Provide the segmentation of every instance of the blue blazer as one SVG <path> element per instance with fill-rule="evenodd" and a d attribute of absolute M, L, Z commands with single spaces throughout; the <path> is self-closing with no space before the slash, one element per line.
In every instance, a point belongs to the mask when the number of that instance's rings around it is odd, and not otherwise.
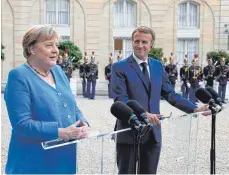
<path fill-rule="evenodd" d="M 75 144 L 48 150 L 44 150 L 41 145 L 41 142 L 58 138 L 58 128 L 64 128 L 74 123 L 79 119 L 86 120 L 78 108 L 74 97 L 70 88 L 69 82 L 62 69 L 58 66 L 51 67 L 51 73 L 53 74 L 56 84 L 56 88 L 54 88 L 41 79 L 31 68 L 24 64 L 10 71 L 4 95 L 9 117 L 12 127 L 12 131 L 8 154 L 8 158 L 5 171 L 8 174 L 76 174 L 76 150 L 77 148 Z"/>
<path fill-rule="evenodd" d="M 168 79 L 168 75 L 165 71 L 163 65 L 158 61 L 152 58 L 148 58 L 148 62 L 150 70 L 151 90 L 148 87 L 143 74 L 139 66 L 131 54 L 131 56 L 119 62 L 114 63 L 112 66 L 112 84 L 111 82 L 112 88 L 114 101 L 121 101 L 126 103 L 129 100 L 135 100 L 139 102 L 145 109 L 147 111 L 154 114 L 160 114 L 160 98 L 161 96 L 167 100 L 170 104 L 187 113 L 192 113 L 196 107 L 196 106 L 178 94 L 174 91 L 172 86 Z M 117 139 L 119 143 L 133 143 L 132 132 L 126 132 L 119 135 Z M 161 142 L 161 125 L 153 126 L 153 131 L 154 138 L 157 142 Z M 117 130 L 129 127 L 129 124 L 117 120 L 117 126 L 116 130 Z"/>

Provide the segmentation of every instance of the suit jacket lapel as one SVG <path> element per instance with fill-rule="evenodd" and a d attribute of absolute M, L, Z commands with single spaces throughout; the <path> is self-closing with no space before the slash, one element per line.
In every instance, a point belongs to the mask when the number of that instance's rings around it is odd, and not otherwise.
<path fill-rule="evenodd" d="M 142 81 L 144 85 L 148 92 L 150 92 L 149 89 L 149 88 L 142 72 L 139 66 L 136 61 L 133 57 L 134 56 L 130 56 L 129 59 L 130 66 L 132 67 Z"/>
<path fill-rule="evenodd" d="M 152 59 L 149 58 L 148 61 L 150 72 L 150 78 L 151 86 L 152 88 L 154 84 L 154 87 L 156 85 L 155 82 L 157 78 L 156 79 L 157 76 L 157 71 L 158 73 L 157 69 L 156 65 L 155 67 L 153 62 Z"/>

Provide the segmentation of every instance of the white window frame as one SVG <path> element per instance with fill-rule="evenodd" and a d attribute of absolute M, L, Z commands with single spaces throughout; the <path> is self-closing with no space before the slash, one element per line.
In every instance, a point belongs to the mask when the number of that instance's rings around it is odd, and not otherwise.
<path fill-rule="evenodd" d="M 119 0 L 115 2 L 114 5 L 114 27 L 122 28 L 123 27 L 136 27 L 137 25 L 137 4 L 134 2 L 130 0 Z M 127 22 L 129 18 L 128 17 L 129 14 L 127 12 L 127 3 L 131 3 L 134 6 L 135 10 L 133 15 L 135 16 L 135 20 L 131 25 L 127 25 L 129 24 L 125 22 Z M 118 3 L 123 3 L 123 24 L 120 24 L 120 22 L 118 22 L 119 18 L 120 18 L 119 15 L 116 14 L 116 5 L 120 4 Z M 118 19 L 117 17 L 118 15 Z"/>
<path fill-rule="evenodd" d="M 186 28 L 193 29 L 191 28 L 195 29 L 200 28 L 200 5 L 194 2 L 184 2 L 180 3 L 178 7 L 179 10 L 178 13 L 179 11 L 178 16 L 178 27 L 179 29 Z M 197 26 L 195 27 L 190 27 L 190 4 L 193 4 L 197 6 Z M 180 23 L 180 5 L 183 5 L 181 4 L 186 4 L 187 9 L 186 14 L 186 26 L 181 26 Z"/>
<path fill-rule="evenodd" d="M 178 44 L 178 40 L 184 40 L 184 50 L 182 58 L 180 60 L 176 60 L 179 61 L 179 64 L 183 64 L 183 61 L 186 53 L 188 56 L 188 61 L 191 65 L 191 61 L 192 61 L 194 57 L 194 52 L 193 55 L 189 55 L 188 52 L 188 40 L 196 40 L 197 42 L 197 48 L 196 52 L 198 55 L 199 51 L 199 43 L 200 45 L 199 41 L 200 42 L 199 38 L 177 38 L 177 46 Z M 178 49 L 176 49 L 177 51 L 176 50 L 176 55 L 178 55 Z M 179 59 L 178 57 L 177 59 Z"/>
<path fill-rule="evenodd" d="M 70 24 L 70 18 L 69 20 L 70 16 L 70 2 L 69 0 L 65 0 L 68 2 L 68 19 L 67 24 L 59 24 L 59 11 L 60 13 L 59 8 L 59 0 L 52 0 L 53 2 L 54 4 L 55 2 L 55 22 L 54 24 L 48 23 L 47 18 L 47 1 L 45 1 L 45 23 L 47 24 L 54 25 L 69 26 Z"/>
<path fill-rule="evenodd" d="M 115 38 L 117 37 L 113 38 L 113 42 L 117 39 L 121 39 L 122 41 L 122 46 L 123 46 L 121 51 L 122 53 L 122 59 L 124 59 L 130 56 L 133 52 L 132 43 L 132 39 L 128 37 L 118 38 L 119 37 Z M 115 60 L 116 58 L 117 60 L 118 52 L 120 50 L 113 50 Z M 127 44 L 128 40 L 130 44 L 131 42 L 131 45 L 129 49 L 131 48 L 131 50 L 126 50 L 129 48 L 125 47 L 128 45 Z M 129 54 L 126 53 L 130 52 L 129 53 Z"/>

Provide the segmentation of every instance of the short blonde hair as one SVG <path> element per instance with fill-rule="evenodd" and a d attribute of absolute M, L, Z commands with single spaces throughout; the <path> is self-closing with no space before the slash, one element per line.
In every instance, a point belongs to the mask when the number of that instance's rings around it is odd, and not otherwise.
<path fill-rule="evenodd" d="M 27 60 L 30 55 L 31 54 L 29 48 L 30 47 L 35 44 L 35 43 L 40 42 L 51 39 L 51 38 L 55 36 L 59 39 L 59 36 L 55 29 L 52 26 L 48 25 L 37 25 L 33 27 L 27 31 L 23 37 L 22 43 L 23 49 L 23 55 Z"/>

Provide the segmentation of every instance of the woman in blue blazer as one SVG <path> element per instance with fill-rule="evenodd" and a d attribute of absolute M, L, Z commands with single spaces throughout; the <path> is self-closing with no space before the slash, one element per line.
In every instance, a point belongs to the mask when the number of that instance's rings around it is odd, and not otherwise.
<path fill-rule="evenodd" d="M 6 174 L 76 174 L 76 157 L 77 148 L 75 144 L 48 150 L 42 148 L 41 142 L 59 138 L 63 139 L 84 138 L 88 136 L 89 131 L 88 122 L 77 107 L 75 99 L 71 91 L 68 79 L 60 67 L 56 65 L 57 58 L 59 53 L 57 46 L 58 42 L 58 33 L 50 26 L 40 26 L 36 26 L 27 31 L 23 38 L 23 53 L 28 62 L 10 71 L 7 84 L 5 90 L 4 98 L 6 102 L 9 117 L 12 127 L 12 133 L 8 153 L 8 158 L 5 170 Z"/>

